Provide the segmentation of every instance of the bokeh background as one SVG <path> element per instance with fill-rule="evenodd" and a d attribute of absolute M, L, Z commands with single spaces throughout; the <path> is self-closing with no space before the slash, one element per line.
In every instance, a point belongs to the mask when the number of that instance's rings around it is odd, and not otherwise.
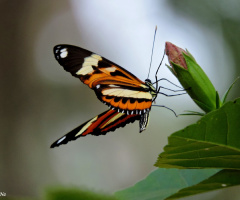
<path fill-rule="evenodd" d="M 171 133 L 197 121 L 198 117 L 190 116 L 177 118 L 167 109 L 154 107 L 151 112 L 149 128 L 139 135 L 139 123 L 134 123 L 103 136 L 96 137 L 89 136 L 54 149 L 49 148 L 52 142 L 77 126 L 107 109 L 107 107 L 98 101 L 93 91 L 66 72 L 55 60 L 52 50 L 54 45 L 63 43 L 77 45 L 95 52 L 122 66 L 144 81 L 147 77 L 155 26 L 158 26 L 150 78 L 153 80 L 155 72 L 163 54 L 165 41 L 169 41 L 183 48 L 187 48 L 191 52 L 207 74 L 221 95 L 222 95 L 236 77 L 240 75 L 240 55 L 240 1 L 236 0 L 203 0 L 199 1 L 183 0 L 135 0 L 131 1 L 123 0 L 112 1 L 102 0 L 54 0 L 50 1 L 24 0 L 19 1 L 9 0 L 0 0 L 0 7 L 1 24 L 0 29 L 1 95 L 0 172 L 0 192 L 6 192 L 8 196 L 36 197 L 41 198 L 44 194 L 44 190 L 51 186 L 74 187 L 107 193 L 111 194 L 116 191 L 132 185 L 145 177 L 154 169 L 153 165 L 162 149 L 167 143 L 167 138 Z M 186 110 L 193 110 L 200 111 L 187 95 L 169 98 L 159 94 L 157 104 L 165 105 L 180 113 Z M 240 198 L 239 187 L 235 187 L 198 196 L 199 199 L 229 199 L 236 200 Z M 169 62 L 165 58 L 158 77 L 164 77 L 179 85 L 177 80 L 164 65 Z M 234 99 L 240 95 L 239 83 L 237 83 L 231 93 L 229 99 Z M 174 87 L 166 84 L 165 86 L 172 88 Z"/>

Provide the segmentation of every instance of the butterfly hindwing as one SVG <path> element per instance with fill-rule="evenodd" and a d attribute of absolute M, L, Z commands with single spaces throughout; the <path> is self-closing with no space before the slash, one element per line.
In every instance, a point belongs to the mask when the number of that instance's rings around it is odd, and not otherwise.
<path fill-rule="evenodd" d="M 137 114 L 148 111 L 151 107 L 152 101 L 152 96 L 149 92 L 149 87 L 142 81 L 126 70 L 114 63 L 106 59 L 101 56 L 84 49 L 75 46 L 69 45 L 58 45 L 54 47 L 54 51 L 55 57 L 59 64 L 63 66 L 65 70 L 69 72 L 74 76 L 80 79 L 84 83 L 94 90 L 99 100 L 100 100 L 112 108 L 116 109 L 119 112 L 123 112 L 129 114 Z"/>
<path fill-rule="evenodd" d="M 53 148 L 60 145 L 65 144 L 72 140 L 76 140 L 77 138 L 85 136 L 90 134 L 96 136 L 101 135 L 105 135 L 107 132 L 112 131 L 120 127 L 124 127 L 126 124 L 134 122 L 136 120 L 140 120 L 140 115 L 128 115 L 124 113 L 119 113 L 115 110 L 110 109 L 93 118 L 79 126 L 62 137 L 56 141 L 51 145 L 51 148 Z"/>

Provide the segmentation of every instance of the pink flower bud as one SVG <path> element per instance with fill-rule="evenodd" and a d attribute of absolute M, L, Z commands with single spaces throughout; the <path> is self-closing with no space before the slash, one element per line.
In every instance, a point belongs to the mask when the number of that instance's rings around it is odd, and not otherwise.
<path fill-rule="evenodd" d="M 168 57 L 171 66 L 167 66 L 178 79 L 181 84 L 186 90 L 186 91 L 197 105 L 207 113 L 218 108 L 220 100 L 218 94 L 213 85 L 205 73 L 197 63 L 193 56 L 186 50 L 186 51 L 169 42 L 166 42 L 165 52 Z"/>
<path fill-rule="evenodd" d="M 186 69 L 188 69 L 187 66 L 185 59 L 182 53 L 184 53 L 188 55 L 188 53 L 184 50 L 169 42 L 166 42 L 165 45 L 165 50 L 166 54 L 168 57 L 168 58 L 170 65 L 172 65 L 171 62 L 172 62 Z"/>

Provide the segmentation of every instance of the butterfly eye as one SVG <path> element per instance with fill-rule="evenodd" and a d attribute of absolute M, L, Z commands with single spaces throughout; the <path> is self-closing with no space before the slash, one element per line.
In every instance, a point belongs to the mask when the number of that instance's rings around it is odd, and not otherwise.
<path fill-rule="evenodd" d="M 150 79 L 146 79 L 145 82 L 146 83 L 152 83 Z"/>

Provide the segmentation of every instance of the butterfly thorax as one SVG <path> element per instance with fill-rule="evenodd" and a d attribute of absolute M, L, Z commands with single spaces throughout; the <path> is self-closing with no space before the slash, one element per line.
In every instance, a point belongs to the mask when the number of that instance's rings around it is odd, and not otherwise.
<path fill-rule="evenodd" d="M 155 87 L 153 85 L 150 79 L 146 79 L 145 82 L 145 83 L 149 88 L 149 92 L 152 96 L 152 97 L 154 100 L 157 95 L 157 92 Z"/>

